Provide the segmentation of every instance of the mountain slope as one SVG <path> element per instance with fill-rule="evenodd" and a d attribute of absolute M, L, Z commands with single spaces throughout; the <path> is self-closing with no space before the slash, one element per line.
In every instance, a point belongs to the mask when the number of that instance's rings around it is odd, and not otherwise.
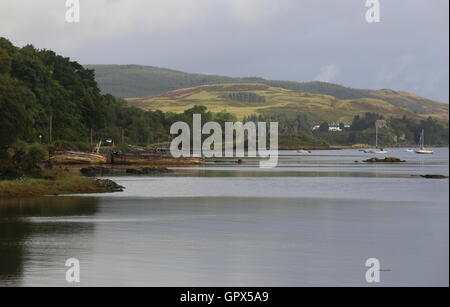
<path fill-rule="evenodd" d="M 448 104 L 439 103 L 432 100 L 421 97 L 407 92 L 401 91 L 395 91 L 388 89 L 384 89 L 380 90 L 367 90 L 369 93 L 378 98 L 388 102 L 394 105 L 414 112 L 420 114 L 428 114 L 440 119 L 444 121 L 448 121 L 448 116 L 449 108 Z"/>
<path fill-rule="evenodd" d="M 393 105 L 415 113 L 424 114 L 430 114 L 448 123 L 448 104 L 443 104 L 405 92 L 398 92 L 390 90 L 370 90 L 349 88 L 335 84 L 320 82 L 301 82 L 267 80 L 260 78 L 235 78 L 223 76 L 187 73 L 179 71 L 148 66 L 130 65 L 85 65 L 86 68 L 94 69 L 96 73 L 96 79 L 103 93 L 109 93 L 117 97 L 126 98 L 142 98 L 161 94 L 178 89 L 195 87 L 205 85 L 235 83 L 259 83 L 271 86 L 295 91 L 306 92 L 314 94 L 333 96 L 342 100 L 369 98 L 383 100 Z"/>
<path fill-rule="evenodd" d="M 234 114 L 240 118 L 255 114 L 304 113 L 314 122 L 330 121 L 343 122 L 351 122 L 354 116 L 370 112 L 378 113 L 390 117 L 399 117 L 406 116 L 416 119 L 423 119 L 428 116 L 416 114 L 382 100 L 371 98 L 347 99 L 338 99 L 332 96 L 295 91 L 267 85 L 260 83 L 238 83 L 236 84 L 224 84 L 208 85 L 172 91 L 152 97 L 141 99 L 127 99 L 129 105 L 148 110 L 158 110 L 179 113 L 195 105 L 202 105 L 207 107 L 209 111 L 216 112 L 226 111 Z M 255 99 L 251 100 L 247 97 L 262 97 L 265 99 Z M 232 97 L 244 97 L 236 100 Z"/>
<path fill-rule="evenodd" d="M 238 78 L 214 75 L 198 74 L 194 74 L 173 70 L 148 66 L 130 65 L 85 65 L 85 67 L 96 71 L 96 79 L 104 93 L 109 93 L 117 97 L 126 98 L 140 98 L 152 96 L 164 93 L 168 91 L 205 85 L 225 83 L 261 83 L 276 87 L 319 94 L 325 94 L 334 96 L 340 99 L 375 98 L 376 97 L 364 90 L 349 88 L 335 84 L 315 81 L 309 82 L 276 81 L 253 77 L 243 78 Z"/>

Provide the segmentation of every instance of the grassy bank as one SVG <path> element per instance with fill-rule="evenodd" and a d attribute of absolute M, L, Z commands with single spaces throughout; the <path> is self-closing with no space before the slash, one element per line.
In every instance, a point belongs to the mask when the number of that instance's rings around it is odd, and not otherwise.
<path fill-rule="evenodd" d="M 62 169 L 56 170 L 46 170 L 45 173 L 46 179 L 31 178 L 27 178 L 16 180 L 0 180 L 0 198 L 6 198 L 29 197 L 47 195 L 81 194 L 98 193 L 104 193 L 118 191 L 119 187 L 110 181 L 93 179 L 72 174 L 66 170 Z"/>

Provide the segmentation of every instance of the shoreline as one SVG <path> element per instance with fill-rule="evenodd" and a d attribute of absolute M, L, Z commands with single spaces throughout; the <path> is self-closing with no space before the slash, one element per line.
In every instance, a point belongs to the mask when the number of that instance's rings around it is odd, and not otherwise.
<path fill-rule="evenodd" d="M 113 181 L 108 179 L 104 179 L 92 178 L 80 175 L 72 174 L 68 169 L 48 170 L 44 170 L 45 177 L 41 178 L 24 178 L 13 180 L 0 180 L 0 199 L 23 198 L 42 196 L 53 196 L 75 194 L 113 193 L 123 191 L 124 188 Z"/>

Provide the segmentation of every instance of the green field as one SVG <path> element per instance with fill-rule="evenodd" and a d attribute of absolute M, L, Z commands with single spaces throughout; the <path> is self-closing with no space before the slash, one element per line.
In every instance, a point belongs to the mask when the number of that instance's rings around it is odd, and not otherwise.
<path fill-rule="evenodd" d="M 406 116 L 416 119 L 423 119 L 432 116 L 448 122 L 448 105 L 437 104 L 444 110 L 440 111 L 432 110 L 437 113 L 418 114 L 380 99 L 370 98 L 348 99 L 339 99 L 333 96 L 296 91 L 267 85 L 259 83 L 239 83 L 235 84 L 215 84 L 177 90 L 144 99 L 136 98 L 127 99 L 129 105 L 148 110 L 158 110 L 179 113 L 196 105 L 201 105 L 207 107 L 209 111 L 216 112 L 226 111 L 235 115 L 239 118 L 255 114 L 300 113 L 306 114 L 312 122 L 335 122 L 350 123 L 355 115 L 359 115 L 369 112 L 381 114 L 387 117 L 399 117 Z M 255 102 L 235 101 L 222 97 L 227 93 L 235 93 L 249 92 L 264 97 L 266 101 Z"/>

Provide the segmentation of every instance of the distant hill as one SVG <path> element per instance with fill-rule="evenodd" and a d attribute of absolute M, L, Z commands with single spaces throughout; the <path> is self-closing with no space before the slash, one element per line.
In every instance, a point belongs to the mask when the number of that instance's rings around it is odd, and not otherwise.
<path fill-rule="evenodd" d="M 187 73 L 179 71 L 148 66 L 130 65 L 85 65 L 85 67 L 96 71 L 96 79 L 104 93 L 109 93 L 117 97 L 126 98 L 140 98 L 152 96 L 183 88 L 187 88 L 205 85 L 227 83 L 263 83 L 274 87 L 278 87 L 293 90 L 319 94 L 331 95 L 341 99 L 374 98 L 376 97 L 364 90 L 349 88 L 335 84 L 315 81 L 309 82 L 276 81 L 253 77 L 243 78 L 238 78 L 214 75 L 198 74 Z"/>
<path fill-rule="evenodd" d="M 305 114 L 314 122 L 333 121 L 350 123 L 355 115 L 359 115 L 369 112 L 379 113 L 387 117 L 401 117 L 405 115 L 416 120 L 425 119 L 429 116 L 415 113 L 382 100 L 373 98 L 339 99 L 333 96 L 296 91 L 283 88 L 270 86 L 262 83 L 236 83 L 234 84 L 226 84 L 208 85 L 172 91 L 144 99 L 139 98 L 127 99 L 129 105 L 148 110 L 158 110 L 179 113 L 195 105 L 203 105 L 213 112 L 225 111 L 234 114 L 240 118 L 254 114 L 261 114 L 300 113 Z"/>
<path fill-rule="evenodd" d="M 405 92 L 398 92 L 391 90 L 371 90 L 350 88 L 335 84 L 322 82 L 300 82 L 267 80 L 255 77 L 243 78 L 236 78 L 216 75 L 196 74 L 167 69 L 148 66 L 132 65 L 85 65 L 86 68 L 95 70 L 96 79 L 103 93 L 108 93 L 121 98 L 143 98 L 158 95 L 175 90 L 214 84 L 258 83 L 289 90 L 332 96 L 340 100 L 346 100 L 368 98 L 382 100 L 393 105 L 418 114 L 429 114 L 448 122 L 448 105 L 437 102 Z"/>
<path fill-rule="evenodd" d="M 420 114 L 425 114 L 430 115 L 434 117 L 448 122 L 449 110 L 449 105 L 441 103 L 425 98 L 407 92 L 401 91 L 396 91 L 388 89 L 384 89 L 380 90 L 367 90 L 370 94 L 394 105 L 411 111 Z"/>

